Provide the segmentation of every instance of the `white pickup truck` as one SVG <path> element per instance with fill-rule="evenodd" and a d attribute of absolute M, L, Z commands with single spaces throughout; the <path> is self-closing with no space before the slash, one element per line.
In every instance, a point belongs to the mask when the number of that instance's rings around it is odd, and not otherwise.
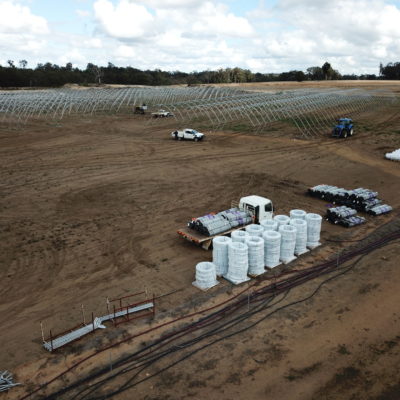
<path fill-rule="evenodd" d="M 202 140 L 205 136 L 204 134 L 197 131 L 193 129 L 185 129 L 181 130 L 178 130 L 171 133 L 171 136 L 176 140 L 191 140 L 198 141 Z"/>
<path fill-rule="evenodd" d="M 163 110 L 161 109 L 156 112 L 152 112 L 151 114 L 153 118 L 157 118 L 172 117 L 174 116 L 174 114 L 165 110 Z"/>

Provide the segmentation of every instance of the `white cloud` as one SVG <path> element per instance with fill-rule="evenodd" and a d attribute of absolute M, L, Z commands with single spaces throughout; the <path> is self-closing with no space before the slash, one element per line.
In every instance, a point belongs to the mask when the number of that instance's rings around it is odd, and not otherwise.
<path fill-rule="evenodd" d="M 86 17 L 90 16 L 90 12 L 86 10 L 77 9 L 76 11 L 75 9 L 76 14 L 80 17 L 82 18 L 86 18 Z"/>
<path fill-rule="evenodd" d="M 14 1 L 8 0 L 10 1 L 0 1 L 0 32 L 5 33 L 26 34 L 26 33 L 42 35 L 50 32 L 45 18 L 39 16 L 33 15 L 27 6 L 22 6 Z"/>

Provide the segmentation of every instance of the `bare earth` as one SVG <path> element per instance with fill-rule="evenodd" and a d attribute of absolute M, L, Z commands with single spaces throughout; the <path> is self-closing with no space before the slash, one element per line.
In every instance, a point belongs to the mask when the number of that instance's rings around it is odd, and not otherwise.
<path fill-rule="evenodd" d="M 351 188 L 363 186 L 374 190 L 396 210 L 387 216 L 369 217 L 367 224 L 348 230 L 323 222 L 322 246 L 284 268 L 305 268 L 327 259 L 350 245 L 326 240 L 360 239 L 387 223 L 397 224 L 400 204 L 400 164 L 383 159 L 384 153 L 400 147 L 400 113 L 398 104 L 356 116 L 357 134 L 349 140 L 335 140 L 326 136 L 313 140 L 301 140 L 293 126 L 277 124 L 259 135 L 219 131 L 206 133 L 205 142 L 177 142 L 170 139 L 173 121 L 164 126 L 149 125 L 142 116 L 103 116 L 31 123 L 18 129 L 0 125 L 0 303 L 2 349 L 0 356 L 0 370 L 9 369 L 24 386 L 1 395 L 5 399 L 19 398 L 88 354 L 148 327 L 149 320 L 139 320 L 89 336 L 54 354 L 47 353 L 41 346 L 40 321 L 56 334 L 81 322 L 81 304 L 97 315 L 105 314 L 105 299 L 143 290 L 159 295 L 181 289 L 178 293 L 159 299 L 156 319 L 150 326 L 222 301 L 245 287 L 233 288 L 224 280 L 215 291 L 201 292 L 192 286 L 195 263 L 211 259 L 211 254 L 179 238 L 175 232 L 193 217 L 228 208 L 231 200 L 256 193 L 274 200 L 278 213 L 284 214 L 295 208 L 325 214 L 326 202 L 305 196 L 306 187 L 324 183 Z M 222 341 L 162 374 L 116 397 L 120 399 L 184 399 L 188 398 L 229 399 L 341 399 L 400 400 L 400 295 L 399 242 L 395 242 L 363 259 L 351 272 L 325 285 L 312 299 L 277 313 L 247 332 Z M 53 385 L 47 394 L 124 352 L 132 351 L 143 341 L 140 337 L 91 360 Z M 285 301 L 289 303 L 312 292 L 320 281 L 315 281 L 293 290 Z M 400 92 L 398 83 L 383 83 L 381 87 Z M 367 88 L 380 87 L 376 82 L 360 85 Z M 292 84 L 287 87 L 304 87 L 306 83 Z"/>

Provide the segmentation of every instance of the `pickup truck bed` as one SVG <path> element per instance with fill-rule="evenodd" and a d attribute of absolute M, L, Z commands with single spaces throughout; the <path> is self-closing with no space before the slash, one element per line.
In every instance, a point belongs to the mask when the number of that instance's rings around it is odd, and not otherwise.
<path fill-rule="evenodd" d="M 177 233 L 186 239 L 199 245 L 204 249 L 207 250 L 209 249 L 212 243 L 212 239 L 217 236 L 226 235 L 234 231 L 242 229 L 246 226 L 242 225 L 231 229 L 227 231 L 222 232 L 217 235 L 211 236 L 206 236 L 194 230 L 187 227 L 181 229 L 177 231 Z"/>

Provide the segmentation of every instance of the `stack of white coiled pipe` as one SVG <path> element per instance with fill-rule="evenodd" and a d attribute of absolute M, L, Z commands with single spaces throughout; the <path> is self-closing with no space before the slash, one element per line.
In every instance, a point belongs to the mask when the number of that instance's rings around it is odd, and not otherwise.
<path fill-rule="evenodd" d="M 280 265 L 280 257 L 281 237 L 281 233 L 274 231 L 265 231 L 263 235 L 264 243 L 264 260 L 265 266 L 269 268 L 273 268 Z"/>
<path fill-rule="evenodd" d="M 235 284 L 238 284 L 246 281 L 249 279 L 247 276 L 249 264 L 248 261 L 248 248 L 247 244 L 239 242 L 231 242 L 228 246 L 228 260 L 229 262 L 228 271 L 225 278 Z"/>
<path fill-rule="evenodd" d="M 216 267 L 216 272 L 217 276 L 221 276 L 226 274 L 228 270 L 228 247 L 232 240 L 230 237 L 224 236 L 218 236 L 213 239 L 213 262 Z"/>
<path fill-rule="evenodd" d="M 216 269 L 215 265 L 211 262 L 201 262 L 196 265 L 196 273 L 195 282 L 192 284 L 200 289 L 206 290 L 218 284 L 219 283 L 216 278 Z"/>
<path fill-rule="evenodd" d="M 248 248 L 248 275 L 252 276 L 256 276 L 261 274 L 265 272 L 264 255 L 264 239 L 258 236 L 250 236 L 246 241 Z"/>
<path fill-rule="evenodd" d="M 284 263 L 288 263 L 292 261 L 296 258 L 294 255 L 296 240 L 296 227 L 292 225 L 282 225 L 279 227 L 279 231 L 282 237 L 281 242 L 280 260 Z"/>

